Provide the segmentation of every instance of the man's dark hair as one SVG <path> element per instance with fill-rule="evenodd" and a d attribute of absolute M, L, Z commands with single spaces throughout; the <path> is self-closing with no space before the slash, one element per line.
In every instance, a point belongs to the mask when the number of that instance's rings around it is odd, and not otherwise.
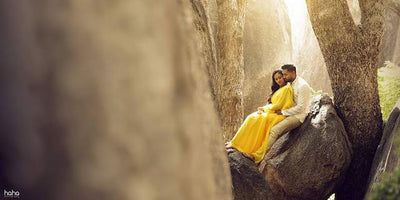
<path fill-rule="evenodd" d="M 292 64 L 286 64 L 282 66 L 281 67 L 282 70 L 286 70 L 290 72 L 294 72 L 292 71 L 296 72 L 296 67 Z"/>

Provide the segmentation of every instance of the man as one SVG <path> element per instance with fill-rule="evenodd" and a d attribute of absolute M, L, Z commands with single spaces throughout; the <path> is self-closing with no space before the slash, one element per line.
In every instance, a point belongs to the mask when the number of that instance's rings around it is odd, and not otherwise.
<path fill-rule="evenodd" d="M 294 104 L 291 108 L 281 111 L 279 110 L 275 113 L 286 116 L 286 118 L 271 128 L 269 135 L 269 140 L 267 146 L 267 152 L 268 152 L 277 139 L 285 133 L 294 129 L 300 126 L 304 121 L 308 114 L 311 96 L 311 91 L 310 87 L 307 82 L 296 74 L 296 67 L 291 64 L 286 64 L 281 67 L 283 75 L 284 80 L 292 85 L 294 92 Z M 261 172 L 263 171 L 266 163 L 264 159 L 260 164 L 259 168 Z"/>

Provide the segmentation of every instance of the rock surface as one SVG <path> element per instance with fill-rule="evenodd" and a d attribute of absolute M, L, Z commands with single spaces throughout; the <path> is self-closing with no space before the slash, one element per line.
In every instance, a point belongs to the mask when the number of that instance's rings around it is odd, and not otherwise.
<path fill-rule="evenodd" d="M 385 61 L 390 61 L 400 66 L 400 2 L 395 0 L 386 0 L 385 21 L 386 27 L 382 43 L 382 49 L 380 55 L 378 66 L 382 67 Z"/>
<path fill-rule="evenodd" d="M 315 199 L 327 199 L 333 192 L 335 187 L 341 180 L 342 176 L 350 162 L 351 156 L 351 147 L 342 123 L 334 109 L 330 97 L 325 95 L 320 95 L 313 98 L 313 102 L 310 111 L 310 113 L 306 120 L 300 127 L 278 139 L 266 156 L 267 162 L 266 172 L 265 170 L 267 185 L 261 181 L 262 174 L 258 172 L 255 164 L 236 151 L 228 152 L 228 156 L 231 170 L 234 194 L 235 199 L 302 199 L 306 200 Z"/>
<path fill-rule="evenodd" d="M 329 78 L 328 72 L 325 65 L 325 61 L 320 49 L 317 38 L 312 27 L 305 2 L 305 1 L 292 0 L 288 0 L 288 6 L 290 14 L 289 14 L 292 26 L 293 57 L 293 62 L 298 68 L 298 74 L 306 80 L 315 91 L 321 90 L 325 93 L 332 94 L 331 82 Z"/>
<path fill-rule="evenodd" d="M 325 61 L 327 70 L 330 78 L 335 105 L 339 115 L 345 126 L 348 137 L 352 145 L 353 152 L 351 162 L 346 174 L 344 182 L 335 192 L 335 198 L 340 199 L 363 199 L 365 192 L 369 174 L 375 151 L 379 143 L 382 131 L 382 119 L 378 93 L 378 86 L 376 73 L 378 68 L 378 62 L 385 22 L 383 0 L 365 0 L 361 1 L 362 17 L 360 26 L 354 23 L 350 12 L 345 3 L 339 3 L 335 0 L 327 0 L 323 1 L 315 0 L 306 0 L 311 23 Z"/>
<path fill-rule="evenodd" d="M 223 132 L 226 140 L 231 139 L 236 131 L 240 126 L 243 116 L 243 81 L 244 77 L 243 60 L 243 30 L 245 21 L 245 10 L 246 0 L 216 0 L 218 13 L 217 36 L 216 35 L 217 55 L 218 67 L 214 71 L 211 81 L 215 97 L 215 103 L 218 111 L 218 115 L 220 119 Z"/>
<path fill-rule="evenodd" d="M 264 200 L 266 199 L 271 200 L 275 199 L 266 182 L 262 175 L 259 171 L 255 163 L 247 158 L 243 156 L 243 154 L 238 151 L 234 149 L 228 149 L 228 159 L 230 164 L 232 179 L 234 199 L 237 200 Z"/>
<path fill-rule="evenodd" d="M 288 63 L 293 63 L 297 66 L 298 74 L 306 80 L 315 91 L 321 90 L 332 95 L 331 85 L 323 57 L 309 19 L 305 2 L 297 0 L 250 0 L 246 8 L 246 16 L 244 32 L 244 61 L 245 65 L 244 90 L 244 116 L 253 112 L 260 106 L 266 104 L 270 91 L 271 82 L 272 82 L 271 76 L 272 72 L 283 64 Z"/>
<path fill-rule="evenodd" d="M 290 62 L 292 55 L 292 48 L 291 37 L 290 22 L 284 0 L 250 0 L 247 4 L 245 17 L 244 36 L 244 89 L 243 93 L 244 97 L 244 115 L 246 116 L 257 109 L 257 107 L 261 106 L 267 103 L 267 99 L 270 93 L 271 79 L 272 72 L 284 63 Z"/>
<path fill-rule="evenodd" d="M 369 183 L 367 196 L 373 190 L 375 185 L 381 181 L 382 177 L 383 172 L 390 172 L 394 171 L 399 164 L 399 156 L 396 152 L 400 147 L 393 142 L 400 137 L 400 99 L 393 109 L 385 125 L 382 137 L 379 145 L 376 151 L 374 159 L 369 177 Z"/>
<path fill-rule="evenodd" d="M 298 68 L 298 74 L 306 80 L 310 85 L 316 91 L 320 90 L 331 95 L 332 93 L 331 85 L 328 73 L 326 68 L 324 59 L 316 37 L 311 24 L 306 6 L 305 1 L 293 0 L 286 0 L 290 17 L 291 23 L 293 50 L 293 57 L 292 61 Z"/>
<path fill-rule="evenodd" d="M 300 127 L 278 139 L 266 157 L 267 161 L 266 172 L 266 179 L 275 196 L 279 199 L 300 199 L 309 200 L 314 199 L 318 200 L 322 199 L 326 199 L 333 193 L 335 186 L 339 183 L 349 164 L 351 159 L 351 146 L 341 120 L 337 115 L 333 106 L 332 101 L 329 96 L 323 95 L 319 95 L 313 98 L 309 114 L 306 120 Z"/>
<path fill-rule="evenodd" d="M 231 186 L 227 158 L 224 151 L 220 127 L 210 91 L 206 65 L 198 45 L 192 16 L 193 8 L 188 1 L 125 0 L 115 1 L 78 0 L 64 1 L 43 0 L 39 1 L 4 1 L 0 2 L 1 24 L 0 36 L 4 48 L 0 50 L 1 111 L 0 142 L 0 185 L 8 190 L 18 190 L 22 195 L 20 199 L 57 199 L 61 200 L 80 199 L 84 200 L 133 199 L 171 199 L 178 200 L 231 199 Z"/>

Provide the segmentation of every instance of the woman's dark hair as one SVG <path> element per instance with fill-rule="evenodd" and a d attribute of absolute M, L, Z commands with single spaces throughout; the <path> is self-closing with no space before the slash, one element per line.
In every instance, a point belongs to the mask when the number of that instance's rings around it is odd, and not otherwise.
<path fill-rule="evenodd" d="M 275 78 L 275 74 L 279 73 L 279 74 L 283 75 L 282 70 L 278 69 L 274 71 L 273 70 L 272 77 L 272 81 L 271 92 L 270 96 L 268 100 L 269 103 L 271 103 L 271 98 L 274 93 L 280 88 L 279 84 L 275 81 L 274 76 Z"/>

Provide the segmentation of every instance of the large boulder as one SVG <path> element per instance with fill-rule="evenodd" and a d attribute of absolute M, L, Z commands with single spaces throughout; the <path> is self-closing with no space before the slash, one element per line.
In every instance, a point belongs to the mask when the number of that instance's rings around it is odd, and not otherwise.
<path fill-rule="evenodd" d="M 266 155 L 267 165 L 264 172 L 267 182 L 274 194 L 279 199 L 305 199 L 310 200 L 314 199 L 318 200 L 323 199 L 327 199 L 333 192 L 336 186 L 341 180 L 346 171 L 351 159 L 351 145 L 349 141 L 341 119 L 336 114 L 331 98 L 326 95 L 318 95 L 312 99 L 312 103 L 310 109 L 310 113 L 305 121 L 301 126 L 290 133 L 283 135 L 273 146 L 270 152 Z"/>
<path fill-rule="evenodd" d="M 385 125 L 382 137 L 379 145 L 376 151 L 369 178 L 369 184 L 368 189 L 367 196 L 372 192 L 376 184 L 380 182 L 382 178 L 382 174 L 385 172 L 393 172 L 399 164 L 399 156 L 396 152 L 399 148 L 398 144 L 394 143 L 395 139 L 398 139 L 400 135 L 400 99 L 393 109 Z"/>
<path fill-rule="evenodd" d="M 228 150 L 228 157 L 231 170 L 234 195 L 234 199 L 305 199 L 309 200 L 314 199 L 327 199 L 333 192 L 335 187 L 341 180 L 350 162 L 351 156 L 351 146 L 341 120 L 336 113 L 331 98 L 326 95 L 320 95 L 313 98 L 309 116 L 301 126 L 289 133 L 284 134 L 273 146 L 270 152 L 266 154 L 267 164 L 266 169 L 264 172 L 266 181 L 262 181 L 262 175 L 258 170 L 253 162 L 244 157 L 241 153 L 234 150 Z"/>
<path fill-rule="evenodd" d="M 266 199 L 271 200 L 275 199 L 266 182 L 262 175 L 259 171 L 255 163 L 247 158 L 240 152 L 234 149 L 230 149 L 228 152 L 228 157 L 230 165 L 232 178 L 234 200 L 262 200 Z"/>

